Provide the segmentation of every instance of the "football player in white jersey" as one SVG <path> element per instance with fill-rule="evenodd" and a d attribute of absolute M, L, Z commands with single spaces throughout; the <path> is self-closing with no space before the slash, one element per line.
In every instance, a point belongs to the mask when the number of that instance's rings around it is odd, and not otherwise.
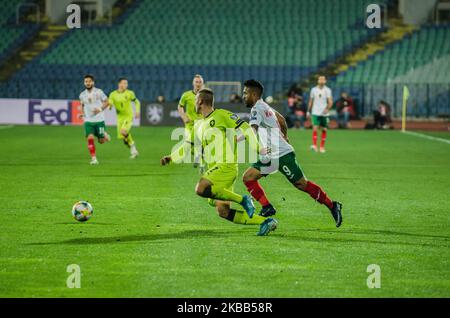
<path fill-rule="evenodd" d="M 317 143 L 318 129 L 322 130 L 321 138 L 320 151 L 321 153 L 325 153 L 325 143 L 327 135 L 327 131 L 329 120 L 329 112 L 333 104 L 332 93 L 330 88 L 325 85 L 327 81 L 325 76 L 321 75 L 318 78 L 318 85 L 311 89 L 309 101 L 308 106 L 307 117 L 312 116 L 313 133 L 312 138 L 313 143 L 310 149 L 316 152 L 318 151 Z"/>
<path fill-rule="evenodd" d="M 94 165 L 99 163 L 96 157 L 95 140 L 96 136 L 100 145 L 110 140 L 110 138 L 105 129 L 105 123 L 104 110 L 109 107 L 109 102 L 108 98 L 102 90 L 95 87 L 95 83 L 93 75 L 85 75 L 84 80 L 85 90 L 81 93 L 79 97 L 82 108 L 82 116 L 84 119 L 84 123 L 85 135 L 87 139 L 89 152 L 91 156 L 91 160 L 90 164 Z"/>
<path fill-rule="evenodd" d="M 243 100 L 246 106 L 251 108 L 250 124 L 259 138 L 259 144 L 264 146 L 263 156 L 260 156 L 259 160 L 246 170 L 243 176 L 243 181 L 251 195 L 262 205 L 262 209 L 259 215 L 267 217 L 275 214 L 276 210 L 268 200 L 263 189 L 258 181 L 262 177 L 280 171 L 294 187 L 309 194 L 316 201 L 328 207 L 338 228 L 342 222 L 342 213 L 341 215 L 342 203 L 331 200 L 321 187 L 312 182 L 307 180 L 300 166 L 297 161 L 293 147 L 289 144 L 287 134 L 287 126 L 284 117 L 266 103 L 262 99 L 264 89 L 262 84 L 255 80 L 249 80 L 244 83 Z"/>

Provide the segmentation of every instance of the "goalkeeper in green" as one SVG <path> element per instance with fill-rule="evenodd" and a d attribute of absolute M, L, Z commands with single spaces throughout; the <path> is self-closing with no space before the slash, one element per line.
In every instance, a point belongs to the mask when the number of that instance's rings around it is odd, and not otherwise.
<path fill-rule="evenodd" d="M 125 145 L 129 147 L 131 155 L 130 159 L 135 159 L 139 154 L 136 148 L 135 143 L 130 132 L 133 124 L 133 109 L 131 104 L 134 103 L 136 108 L 135 117 L 139 119 L 141 106 L 139 101 L 136 97 L 134 92 L 128 89 L 128 80 L 125 78 L 120 78 L 118 82 L 118 89 L 110 93 L 109 98 L 110 105 L 115 107 L 117 115 L 117 134 L 118 138 L 123 140 Z"/>

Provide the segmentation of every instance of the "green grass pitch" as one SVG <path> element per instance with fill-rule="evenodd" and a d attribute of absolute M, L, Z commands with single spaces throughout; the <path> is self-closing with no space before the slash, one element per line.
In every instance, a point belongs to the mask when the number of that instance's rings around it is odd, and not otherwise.
<path fill-rule="evenodd" d="M 392 131 L 330 131 L 326 155 L 311 153 L 308 149 L 311 131 L 290 131 L 290 138 L 306 175 L 325 189 L 331 197 L 343 201 L 344 224 L 337 230 L 327 209 L 294 188 L 278 174 L 261 181 L 268 195 L 278 209 L 279 229 L 267 237 L 256 237 L 257 227 L 236 225 L 219 218 L 206 201 L 193 193 L 199 173 L 190 166 L 159 167 L 159 157 L 171 150 L 170 128 L 134 128 L 134 134 L 141 156 L 135 161 L 128 160 L 128 150 L 117 140 L 97 147 L 100 166 L 91 166 L 81 127 L 17 127 L 0 129 L 0 251 L 0 297 L 323 297 L 450 297 L 450 145 Z M 80 199 L 89 200 L 94 206 L 94 217 L 86 223 L 79 223 L 71 218 L 70 209 Z M 68 264 L 78 264 L 81 269 L 81 288 L 66 288 Z M 381 289 L 369 289 L 366 283 L 370 263 L 381 267 Z M 241 193 L 247 192 L 239 179 L 235 188 Z"/>

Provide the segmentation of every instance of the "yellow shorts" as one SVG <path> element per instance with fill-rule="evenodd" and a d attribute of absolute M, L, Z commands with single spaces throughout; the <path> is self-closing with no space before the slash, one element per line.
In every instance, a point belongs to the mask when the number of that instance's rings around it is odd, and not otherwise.
<path fill-rule="evenodd" d="M 236 179 L 238 175 L 238 166 L 234 164 L 216 164 L 205 172 L 202 177 L 203 178 L 209 180 L 214 186 L 233 191 L 234 184 Z M 213 206 L 215 206 L 215 199 L 208 199 L 208 203 Z"/>
<path fill-rule="evenodd" d="M 119 139 L 123 139 L 124 138 L 122 134 L 121 135 L 121 130 L 126 130 L 128 134 L 129 133 L 132 127 L 133 123 L 133 118 L 122 118 L 118 117 L 117 120 L 117 135 Z"/>

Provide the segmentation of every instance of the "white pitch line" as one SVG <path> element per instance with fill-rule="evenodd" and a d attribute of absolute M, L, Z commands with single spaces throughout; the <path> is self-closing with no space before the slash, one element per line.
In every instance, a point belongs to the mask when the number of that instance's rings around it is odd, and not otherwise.
<path fill-rule="evenodd" d="M 419 133 L 408 131 L 406 131 L 402 132 L 410 135 L 419 137 L 431 140 L 439 141 L 445 143 L 450 144 L 450 140 L 449 139 L 445 139 L 431 136 Z"/>

